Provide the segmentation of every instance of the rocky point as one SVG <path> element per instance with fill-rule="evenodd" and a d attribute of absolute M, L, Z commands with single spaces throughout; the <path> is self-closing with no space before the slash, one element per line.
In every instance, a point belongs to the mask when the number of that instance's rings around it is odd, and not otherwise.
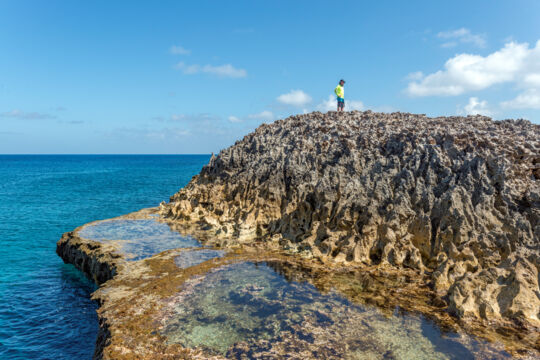
<path fill-rule="evenodd" d="M 540 127 L 525 120 L 494 121 L 484 116 L 452 117 L 431 117 L 404 113 L 353 112 L 339 114 L 335 112 L 304 114 L 263 125 L 214 157 L 189 184 L 170 199 L 170 203 L 161 205 L 161 214 L 179 224 L 196 224 L 225 246 L 261 241 L 307 258 L 314 258 L 326 262 L 415 269 L 429 280 L 429 285 L 448 305 L 448 310 L 459 318 L 506 319 L 538 325 L 540 313 L 539 273 L 540 257 Z"/>

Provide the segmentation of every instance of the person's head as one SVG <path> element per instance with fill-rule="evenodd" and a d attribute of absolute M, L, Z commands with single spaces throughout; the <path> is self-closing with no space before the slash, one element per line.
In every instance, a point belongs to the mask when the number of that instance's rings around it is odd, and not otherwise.
<path fill-rule="evenodd" d="M 339 83 L 342 87 L 343 86 L 345 85 L 345 80 L 341 79 Z"/>

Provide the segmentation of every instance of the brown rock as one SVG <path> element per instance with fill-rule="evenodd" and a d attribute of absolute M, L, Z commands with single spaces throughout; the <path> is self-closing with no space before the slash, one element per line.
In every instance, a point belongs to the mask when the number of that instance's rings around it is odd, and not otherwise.
<path fill-rule="evenodd" d="M 227 238 L 231 244 L 260 240 L 327 261 L 413 268 L 431 275 L 435 289 L 441 297 L 448 298 L 450 310 L 462 317 L 496 318 L 501 317 L 538 322 L 540 310 L 538 279 L 540 264 L 540 184 L 537 170 L 540 159 L 540 127 L 524 120 L 493 121 L 483 116 L 428 118 L 423 114 L 355 112 L 338 115 L 334 112 L 300 115 L 263 125 L 240 141 L 216 155 L 187 186 L 172 197 L 170 203 L 161 206 L 161 214 L 180 223 L 197 223 L 218 239 Z"/>

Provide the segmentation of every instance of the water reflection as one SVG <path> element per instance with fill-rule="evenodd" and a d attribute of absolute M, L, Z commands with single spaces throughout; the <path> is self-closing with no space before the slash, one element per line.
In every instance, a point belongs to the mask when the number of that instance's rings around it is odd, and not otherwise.
<path fill-rule="evenodd" d="M 197 247 L 201 246 L 197 240 L 189 236 L 184 236 L 171 230 L 167 224 L 152 219 L 148 220 L 144 219 L 134 220 L 120 219 L 122 220 L 111 220 L 99 222 L 95 224 L 87 226 L 78 232 L 78 235 L 88 239 L 99 241 L 109 241 L 114 240 L 119 246 L 121 251 L 128 260 L 138 260 L 149 257 L 166 250 L 178 248 Z"/>
<path fill-rule="evenodd" d="M 176 256 L 174 260 L 177 266 L 183 269 L 191 267 L 197 265 L 206 261 L 214 258 L 223 257 L 225 253 L 223 250 L 201 249 L 196 249 L 189 251 L 181 251 L 180 255 Z"/>

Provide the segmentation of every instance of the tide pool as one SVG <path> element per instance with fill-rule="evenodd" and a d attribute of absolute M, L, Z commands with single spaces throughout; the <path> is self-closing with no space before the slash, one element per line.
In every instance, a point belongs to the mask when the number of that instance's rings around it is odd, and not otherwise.
<path fill-rule="evenodd" d="M 432 322 L 419 315 L 396 312 L 390 316 L 385 315 L 373 306 L 354 304 L 335 291 L 323 293 L 308 282 L 295 280 L 300 277 L 292 267 L 286 272 L 287 263 L 272 262 L 268 263 L 242 262 L 216 268 L 201 276 L 194 277 L 184 283 L 180 292 L 169 300 L 164 312 L 162 335 L 166 336 L 169 344 L 179 344 L 185 347 L 202 349 L 207 354 L 223 355 L 231 359 L 275 359 L 282 358 L 359 359 L 368 360 L 373 359 L 428 360 L 505 359 L 510 358 L 509 354 L 482 340 L 463 334 L 442 331 Z"/>
<path fill-rule="evenodd" d="M 115 241 L 125 259 L 134 261 L 146 258 L 170 249 L 193 247 L 200 247 L 201 245 L 199 241 L 190 236 L 184 236 L 171 230 L 167 224 L 153 219 L 138 219 L 134 220 L 122 219 L 110 220 L 100 222 L 86 226 L 78 232 L 78 235 L 84 238 L 102 242 Z"/>

